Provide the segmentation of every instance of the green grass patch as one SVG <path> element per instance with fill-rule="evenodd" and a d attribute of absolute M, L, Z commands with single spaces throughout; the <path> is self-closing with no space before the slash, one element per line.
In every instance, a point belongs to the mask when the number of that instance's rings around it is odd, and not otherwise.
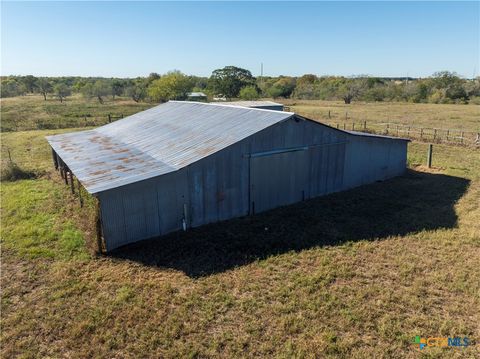
<path fill-rule="evenodd" d="M 77 229 L 74 222 L 65 216 L 64 205 L 64 193 L 58 185 L 46 179 L 24 180 L 11 183 L 2 183 L 1 192 L 2 201 L 1 205 L 2 225 L 1 232 L 2 244 L 5 249 L 12 250 L 24 257 L 32 258 L 45 257 L 59 259 L 85 259 L 89 258 L 85 245 L 85 241 L 82 232 Z"/>

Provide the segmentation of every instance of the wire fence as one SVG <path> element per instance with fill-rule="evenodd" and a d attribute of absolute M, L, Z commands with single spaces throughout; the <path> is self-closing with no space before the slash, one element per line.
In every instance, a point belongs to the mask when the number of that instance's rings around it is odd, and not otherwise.
<path fill-rule="evenodd" d="M 480 147 L 480 132 L 468 131 L 460 129 L 431 128 L 392 123 L 377 123 L 365 121 L 358 122 L 333 122 L 325 121 L 328 125 L 339 129 L 363 132 L 390 136 L 407 138 L 422 141 L 436 143 L 442 143 Z"/>

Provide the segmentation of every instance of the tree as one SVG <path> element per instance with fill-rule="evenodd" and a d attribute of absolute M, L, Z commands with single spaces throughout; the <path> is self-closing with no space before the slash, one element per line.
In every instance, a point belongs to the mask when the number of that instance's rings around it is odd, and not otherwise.
<path fill-rule="evenodd" d="M 27 92 L 32 93 L 33 93 L 36 87 L 37 80 L 38 80 L 35 76 L 31 75 L 28 75 L 21 78 L 21 81 L 25 86 L 27 90 Z"/>
<path fill-rule="evenodd" d="M 44 99 L 46 102 L 47 98 L 47 94 L 51 92 L 53 88 L 51 83 L 49 82 L 47 78 L 39 78 L 37 82 L 37 86 L 40 93 L 44 96 Z"/>
<path fill-rule="evenodd" d="M 1 84 L 0 88 L 1 92 L 1 96 L 2 98 L 7 97 L 11 97 L 18 96 L 24 94 L 21 92 L 26 90 L 23 84 L 19 83 L 16 79 L 12 78 L 5 78 L 7 79 L 2 78 L 1 80 Z"/>
<path fill-rule="evenodd" d="M 67 96 L 71 95 L 71 91 L 69 87 L 65 84 L 63 83 L 59 83 L 55 85 L 53 90 L 55 95 L 60 101 L 61 103 Z"/>
<path fill-rule="evenodd" d="M 162 77 L 157 73 L 153 72 L 151 73 L 150 73 L 148 77 L 145 79 L 147 88 L 154 80 L 160 79 Z"/>
<path fill-rule="evenodd" d="M 91 98 L 97 98 L 100 104 L 104 104 L 104 98 L 112 93 L 112 89 L 110 85 L 107 81 L 103 80 L 98 80 L 93 83 L 91 81 L 82 87 L 82 92 L 84 96 Z"/>
<path fill-rule="evenodd" d="M 296 81 L 295 78 L 289 77 L 281 77 L 275 82 L 274 82 L 272 86 L 268 88 L 266 92 L 270 97 L 274 98 L 281 97 L 286 97 L 284 98 L 290 97 L 290 96 L 294 90 L 296 85 Z"/>
<path fill-rule="evenodd" d="M 118 79 L 114 79 L 111 83 L 111 90 L 112 98 L 115 99 L 115 96 L 120 96 L 122 95 L 124 91 L 125 85 L 124 81 Z"/>
<path fill-rule="evenodd" d="M 128 96 L 134 100 L 135 102 L 139 102 L 145 99 L 147 92 L 146 84 L 143 81 L 139 80 L 131 83 L 127 86 L 125 91 L 127 96 Z"/>
<path fill-rule="evenodd" d="M 313 74 L 306 74 L 297 79 L 297 85 L 301 86 L 306 85 L 311 85 L 315 83 L 317 79 L 317 76 Z"/>
<path fill-rule="evenodd" d="M 194 84 L 191 78 L 178 71 L 172 71 L 153 81 L 149 86 L 147 91 L 148 95 L 153 101 L 160 102 L 164 102 L 170 100 L 182 100 L 186 99 L 188 94 L 192 89 Z"/>
<path fill-rule="evenodd" d="M 468 95 L 464 87 L 464 81 L 454 72 L 445 71 L 441 71 L 433 74 L 433 75 L 430 79 L 430 83 L 435 91 L 436 94 L 435 99 L 436 102 L 440 96 L 442 92 L 447 100 L 446 101 L 442 100 L 441 102 L 450 102 L 449 100 L 457 101 L 461 101 L 465 102 L 468 101 Z"/>
<path fill-rule="evenodd" d="M 255 84 L 255 79 L 249 71 L 245 69 L 240 68 L 233 66 L 226 66 L 225 68 L 219 69 L 214 70 L 209 80 L 209 87 L 217 94 L 221 94 L 229 98 L 233 98 L 238 96 L 241 89 L 246 86 Z"/>
<path fill-rule="evenodd" d="M 339 89 L 339 93 L 343 100 L 345 104 L 350 104 L 352 100 L 358 98 L 362 93 L 366 86 L 364 79 L 347 79 L 344 83 Z"/>
<path fill-rule="evenodd" d="M 465 82 L 464 87 L 466 93 L 469 98 L 476 97 L 480 96 L 480 76 L 475 79 L 469 80 Z"/>
<path fill-rule="evenodd" d="M 257 89 L 256 86 L 252 85 L 250 85 L 242 88 L 239 93 L 239 97 L 242 99 L 247 100 L 255 100 L 259 98 L 259 94 Z"/>

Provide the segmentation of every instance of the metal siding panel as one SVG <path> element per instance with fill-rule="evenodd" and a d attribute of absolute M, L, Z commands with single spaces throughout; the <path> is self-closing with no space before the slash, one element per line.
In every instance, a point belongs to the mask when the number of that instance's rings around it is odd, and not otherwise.
<path fill-rule="evenodd" d="M 142 194 L 137 191 L 131 191 L 130 188 L 125 188 L 122 190 L 123 194 L 122 196 L 123 202 L 125 220 L 126 240 L 127 244 L 128 243 L 132 242 L 146 238 L 146 219 L 144 207 L 143 202 L 143 198 Z"/>
<path fill-rule="evenodd" d="M 303 192 L 307 183 L 308 171 L 306 164 L 308 157 L 308 151 L 295 151 L 275 154 L 264 156 L 251 158 L 251 178 L 253 190 L 252 201 L 255 201 L 255 212 L 258 213 L 279 206 L 291 204 L 302 200 L 303 196 Z"/>
<path fill-rule="evenodd" d="M 108 251 L 116 248 L 126 241 L 126 237 L 124 217 L 123 204 L 122 197 L 118 190 L 111 191 L 105 192 L 99 196 L 101 208 L 101 214 L 103 234 L 106 246 L 106 250 Z"/>
<path fill-rule="evenodd" d="M 197 166 L 191 166 L 188 173 L 189 189 L 190 198 L 191 218 L 191 226 L 197 226 L 201 225 L 205 223 L 204 216 L 204 187 L 203 172 L 201 167 Z"/>
<path fill-rule="evenodd" d="M 217 180 L 219 175 L 217 172 L 217 167 L 214 159 L 206 159 L 203 163 L 202 167 L 204 183 L 203 185 L 204 189 L 204 223 L 209 223 L 213 222 L 218 221 L 218 197 L 219 197 Z M 223 153 L 217 156 L 221 157 L 224 155 Z"/>
<path fill-rule="evenodd" d="M 407 142 L 403 141 L 392 140 L 385 138 L 370 136 L 350 136 L 345 152 L 344 177 L 344 183 L 342 187 L 345 189 L 389 178 L 401 174 L 405 171 L 406 165 Z"/>
<path fill-rule="evenodd" d="M 337 151 L 336 162 L 337 160 L 336 166 L 334 188 L 335 191 L 340 191 L 343 187 L 344 173 L 345 153 L 346 145 L 345 143 L 337 146 Z"/>

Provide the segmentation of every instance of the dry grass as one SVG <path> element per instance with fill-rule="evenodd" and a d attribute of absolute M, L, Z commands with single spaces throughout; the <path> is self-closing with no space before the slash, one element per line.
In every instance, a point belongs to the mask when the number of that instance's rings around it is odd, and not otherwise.
<path fill-rule="evenodd" d="M 0 99 L 1 113 L 2 118 L 1 127 L 1 132 L 14 131 L 18 131 L 38 129 L 50 129 L 83 127 L 105 125 L 108 121 L 108 114 L 115 116 L 127 116 L 149 108 L 156 104 L 148 103 L 137 103 L 130 99 L 122 98 L 116 98 L 114 101 L 110 98 L 106 99 L 104 104 L 100 104 L 96 99 L 86 99 L 80 95 L 76 95 L 69 97 L 62 103 L 56 99 L 50 98 L 45 101 L 42 95 L 30 95 L 24 96 Z"/>
<path fill-rule="evenodd" d="M 2 144 L 9 144 L 20 166 L 48 171 L 41 179 L 19 181 L 2 186 L 2 357 L 339 357 L 348 358 L 383 357 L 419 357 L 418 349 L 411 344 L 413 336 L 465 336 L 480 341 L 480 178 L 480 151 L 459 147 L 435 146 L 433 170 L 422 168 L 427 151 L 424 144 L 412 143 L 409 147 L 409 164 L 413 171 L 403 177 L 275 210 L 250 218 L 242 218 L 143 243 L 102 258 L 89 257 L 78 245 L 70 251 L 72 241 L 61 242 L 64 235 L 73 231 L 89 238 L 81 219 L 89 213 L 79 212 L 77 204 L 55 174 L 49 176 L 50 156 L 43 139 L 45 130 L 2 135 Z M 466 348 L 428 348 L 423 351 L 425 357 L 474 357 L 480 354 L 478 345 Z M 24 231 L 46 214 L 51 225 L 38 224 L 40 231 Z M 24 247 L 23 237 L 28 237 L 29 245 Z"/>
<path fill-rule="evenodd" d="M 369 103 L 357 102 L 347 105 L 340 101 L 293 100 L 291 101 L 284 101 L 287 106 L 290 106 L 291 110 L 307 117 L 331 123 L 337 123 L 342 124 L 346 122 L 350 124 L 355 121 L 358 125 L 364 121 L 371 124 L 380 123 L 393 123 L 402 124 L 410 126 L 455 129 L 467 131 L 480 132 L 480 105 L 434 104 L 422 104 L 399 102 L 387 102 Z M 327 117 L 330 110 L 331 118 Z"/>

